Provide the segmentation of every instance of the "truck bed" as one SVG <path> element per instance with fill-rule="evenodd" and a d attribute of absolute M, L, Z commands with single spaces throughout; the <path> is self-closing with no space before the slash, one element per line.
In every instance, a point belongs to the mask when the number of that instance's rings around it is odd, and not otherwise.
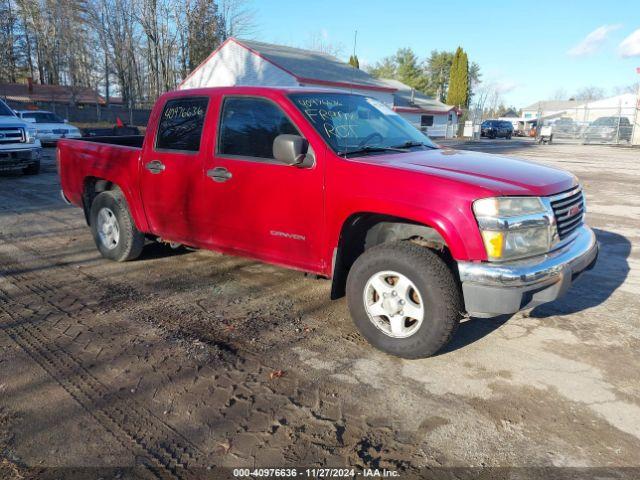
<path fill-rule="evenodd" d="M 77 140 L 114 145 L 127 146 L 129 147 L 142 148 L 144 140 L 144 135 L 129 135 L 125 136 L 93 136 L 83 137 Z"/>
<path fill-rule="evenodd" d="M 124 194 L 131 209 L 131 213 L 140 229 L 144 230 L 146 223 L 139 196 L 139 171 L 143 137 L 93 137 L 78 139 L 61 139 L 58 143 L 58 166 L 62 190 L 66 199 L 75 205 L 82 206 L 84 190 L 88 182 L 99 180 L 110 182 L 117 185 Z"/>

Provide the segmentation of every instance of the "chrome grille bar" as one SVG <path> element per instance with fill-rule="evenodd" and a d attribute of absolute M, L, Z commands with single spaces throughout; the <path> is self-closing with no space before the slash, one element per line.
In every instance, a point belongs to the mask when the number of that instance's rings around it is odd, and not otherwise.
<path fill-rule="evenodd" d="M 585 208 L 583 193 L 580 187 L 552 196 L 549 200 L 555 216 L 558 233 L 560 240 L 566 238 L 582 224 L 584 218 Z"/>
<path fill-rule="evenodd" d="M 4 144 L 9 143 L 25 143 L 25 136 L 24 129 L 16 127 L 6 127 L 4 128 L 0 128 L 0 143 Z"/>

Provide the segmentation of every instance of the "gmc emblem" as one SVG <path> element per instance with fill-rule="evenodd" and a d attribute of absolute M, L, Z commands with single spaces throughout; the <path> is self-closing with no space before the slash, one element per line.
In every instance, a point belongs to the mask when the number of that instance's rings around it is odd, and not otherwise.
<path fill-rule="evenodd" d="M 568 214 L 569 216 L 573 216 L 577 215 L 580 211 L 580 205 L 576 205 L 574 206 L 573 206 L 569 209 Z"/>

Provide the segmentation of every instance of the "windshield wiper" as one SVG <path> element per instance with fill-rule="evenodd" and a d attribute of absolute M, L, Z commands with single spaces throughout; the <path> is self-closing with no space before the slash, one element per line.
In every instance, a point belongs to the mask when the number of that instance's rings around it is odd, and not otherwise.
<path fill-rule="evenodd" d="M 402 148 L 406 149 L 407 148 L 422 146 L 434 149 L 437 148 L 431 145 L 430 145 L 423 142 L 413 141 L 407 141 L 402 144 L 393 146 L 390 148 L 398 148 L 398 149 Z"/>
<path fill-rule="evenodd" d="M 406 152 L 406 150 L 398 147 L 393 147 L 371 146 L 364 146 L 364 147 L 347 150 L 338 151 L 337 153 L 340 155 L 356 154 L 363 153 L 385 152 L 389 151 L 396 152 Z"/>

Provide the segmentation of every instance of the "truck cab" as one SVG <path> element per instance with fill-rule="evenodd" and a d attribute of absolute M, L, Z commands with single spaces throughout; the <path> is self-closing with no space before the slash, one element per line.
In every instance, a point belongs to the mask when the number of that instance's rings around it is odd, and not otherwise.
<path fill-rule="evenodd" d="M 12 109 L 0 99 L 0 171 L 20 170 L 25 174 L 30 175 L 39 173 L 40 167 L 40 160 L 42 148 L 40 142 L 36 137 L 36 129 L 32 124 L 19 118 Z"/>

